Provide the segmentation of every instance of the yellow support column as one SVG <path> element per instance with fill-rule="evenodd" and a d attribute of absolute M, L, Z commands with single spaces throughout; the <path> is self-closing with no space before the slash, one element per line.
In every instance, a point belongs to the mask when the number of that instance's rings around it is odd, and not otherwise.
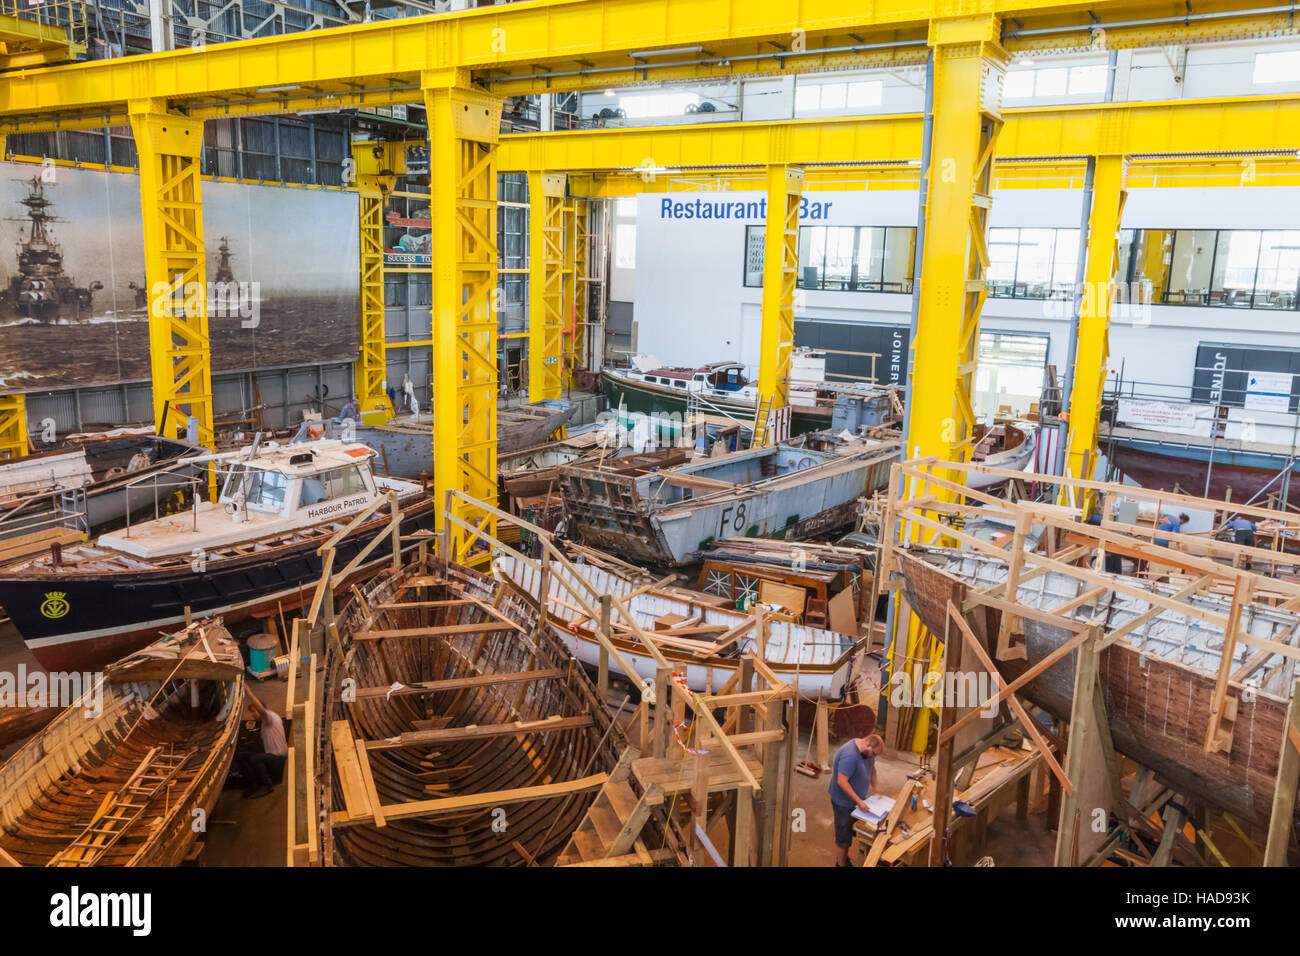
<path fill-rule="evenodd" d="M 586 351 L 587 324 L 589 319 L 588 261 L 589 239 L 589 203 L 585 200 L 575 199 L 575 256 L 574 287 L 572 317 L 572 333 L 570 347 L 569 387 L 573 387 L 573 371 L 579 367 L 586 367 L 587 358 Z"/>
<path fill-rule="evenodd" d="M 563 384 L 564 268 L 564 199 L 567 177 L 562 173 L 529 172 L 528 176 L 529 196 L 529 392 L 529 402 L 561 398 Z"/>
<path fill-rule="evenodd" d="M 26 423 L 25 398 L 23 394 L 0 395 L 0 461 L 24 456 L 29 453 L 29 440 Z"/>
<path fill-rule="evenodd" d="M 968 460 L 975 422 L 971 399 L 981 309 L 988 294 L 983 279 L 988 263 L 986 236 L 994 145 L 1002 124 L 1000 105 L 1007 55 L 997 42 L 999 32 L 997 19 L 983 16 L 931 22 L 930 40 L 934 58 L 933 91 L 934 113 L 925 233 L 910 395 L 909 442 L 905 457 L 935 456 L 945 460 Z M 948 473 L 945 477 L 960 482 L 961 476 Z"/>
<path fill-rule="evenodd" d="M 765 225 L 764 271 L 762 293 L 760 354 L 758 383 L 759 401 L 753 445 L 771 444 L 770 424 L 771 412 L 789 404 L 788 381 L 794 337 L 794 299 L 798 270 L 798 219 L 804 174 L 803 167 L 776 165 L 768 167 Z"/>
<path fill-rule="evenodd" d="M 139 160 L 146 283 L 150 293 L 149 337 L 155 422 L 158 432 L 172 437 L 185 432 L 190 417 L 197 419 L 199 444 L 214 448 L 211 370 L 200 174 L 200 158 L 203 136 L 203 122 L 167 112 L 162 104 L 153 100 L 131 101 L 130 118 Z"/>
<path fill-rule="evenodd" d="M 562 354 L 561 371 L 561 389 L 571 389 L 573 385 L 573 372 L 575 365 L 574 340 L 577 303 L 578 276 L 577 261 L 577 214 L 578 200 L 566 196 L 562 209 L 563 233 L 563 282 L 561 341 Z"/>
<path fill-rule="evenodd" d="M 929 39 L 934 61 L 932 96 L 934 113 L 925 215 L 925 234 L 909 395 L 908 444 L 904 457 L 936 456 L 947 461 L 969 459 L 975 421 L 971 395 L 976 364 L 980 313 L 988 293 L 983 280 L 988 260 L 986 234 L 991 192 L 993 150 L 1003 123 L 1000 112 L 1002 83 L 1008 58 L 998 43 L 999 25 L 995 17 L 982 16 L 932 21 Z M 941 665 L 943 650 L 938 640 L 927 635 L 914 615 L 896 616 L 896 644 L 906 648 L 904 668 L 910 687 L 918 667 L 928 672 Z M 930 708 L 920 707 L 911 741 L 912 750 L 921 752 L 928 743 Z M 962 475 L 950 472 L 943 477 L 960 482 Z M 951 498 L 949 493 L 934 489 L 936 496 Z"/>
<path fill-rule="evenodd" d="M 387 162 L 387 151 L 381 144 L 357 142 L 352 149 L 359 203 L 360 326 L 359 356 L 354 369 L 355 395 L 362 413 L 386 409 L 388 404 L 386 390 L 386 348 L 384 260 L 383 232 L 385 199 L 395 186 L 395 177 Z"/>
<path fill-rule="evenodd" d="M 1095 468 L 1099 415 L 1108 355 L 1108 334 L 1113 276 L 1118 257 L 1117 245 L 1122 211 L 1127 195 L 1124 184 L 1128 161 L 1121 155 L 1098 156 L 1095 164 L 1092 205 L 1089 217 L 1085 280 L 1080 306 L 1077 343 L 1071 374 L 1071 380 L 1066 468 L 1069 476 L 1091 480 Z"/>
<path fill-rule="evenodd" d="M 432 273 L 432 364 L 434 485 L 440 508 L 445 507 L 449 491 L 456 490 L 494 506 L 496 501 L 497 479 L 497 319 L 493 303 L 498 271 L 496 158 L 502 104 L 500 98 L 470 87 L 466 71 L 427 71 L 422 78 L 430 144 L 430 200 L 434 257 Z M 490 514 L 457 501 L 451 510 L 460 520 L 494 534 L 496 521 Z M 448 528 L 452 560 L 465 557 L 468 533 L 454 523 Z M 440 531 L 446 521 L 439 515 Z"/>

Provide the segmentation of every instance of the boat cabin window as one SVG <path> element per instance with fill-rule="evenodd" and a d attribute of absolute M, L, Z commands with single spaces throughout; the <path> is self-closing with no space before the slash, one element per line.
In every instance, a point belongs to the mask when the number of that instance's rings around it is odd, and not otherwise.
<path fill-rule="evenodd" d="M 673 383 L 674 386 L 678 388 L 682 388 L 682 389 L 686 388 L 686 382 L 681 380 L 675 380 Z"/>
<path fill-rule="evenodd" d="M 715 388 L 736 389 L 745 386 L 746 382 L 737 368 L 719 370 L 711 374 L 708 379 L 709 383 Z"/>
<path fill-rule="evenodd" d="M 263 470 L 236 464 L 229 475 L 222 496 L 223 500 L 234 501 L 242 494 L 243 505 L 250 510 L 273 513 L 282 511 L 285 503 L 288 481 L 287 476 L 280 472 Z"/>
<path fill-rule="evenodd" d="M 304 476 L 300 482 L 301 486 L 299 506 L 303 507 L 367 491 L 367 486 L 359 466 L 351 465 L 330 471 Z"/>

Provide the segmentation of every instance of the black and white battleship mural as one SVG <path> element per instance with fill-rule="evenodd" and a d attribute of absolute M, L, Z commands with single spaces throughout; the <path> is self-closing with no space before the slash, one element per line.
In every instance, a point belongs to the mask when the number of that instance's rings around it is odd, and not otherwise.
<path fill-rule="evenodd" d="M 129 173 L 0 162 L 0 393 L 35 391 L 149 379 L 148 323 L 154 296 L 146 284 L 138 177 Z M 357 203 L 352 193 L 203 181 L 208 323 L 215 372 L 337 361 L 357 353 L 359 288 Z"/>

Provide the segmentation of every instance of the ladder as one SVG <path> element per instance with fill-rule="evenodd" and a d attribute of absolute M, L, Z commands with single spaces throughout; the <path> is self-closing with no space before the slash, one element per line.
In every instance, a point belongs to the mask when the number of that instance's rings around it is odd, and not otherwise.
<path fill-rule="evenodd" d="M 184 765 L 188 755 L 163 754 L 157 746 L 150 749 L 122 788 L 106 796 L 91 821 L 71 843 L 50 860 L 47 867 L 87 867 L 96 865 L 103 857 L 140 819 L 154 799 L 173 781 Z"/>
<path fill-rule="evenodd" d="M 664 792 L 654 783 L 639 798 L 631 784 L 632 762 L 640 757 L 640 751 L 630 746 L 624 750 L 615 767 L 557 860 L 556 866 L 612 864 L 652 865 L 653 861 L 640 836 L 654 808 L 664 803 Z"/>
<path fill-rule="evenodd" d="M 770 444 L 769 428 L 771 417 L 774 396 L 760 397 L 756 401 L 754 422 L 752 428 L 752 436 L 751 447 L 760 447 Z"/>

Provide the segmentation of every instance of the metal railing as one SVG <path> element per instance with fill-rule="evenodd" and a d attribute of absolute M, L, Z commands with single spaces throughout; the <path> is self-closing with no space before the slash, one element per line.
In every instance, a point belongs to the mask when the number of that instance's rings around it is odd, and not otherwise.
<path fill-rule="evenodd" d="M 87 44 L 86 6 L 83 0 L 49 0 L 36 4 L 23 0 L 0 0 L 0 16 L 6 16 L 40 25 L 39 35 L 42 39 L 59 40 L 83 47 Z"/>
<path fill-rule="evenodd" d="M 131 517 L 132 513 L 131 494 L 132 489 L 146 485 L 152 486 L 154 502 L 154 521 L 162 517 L 159 491 L 166 488 L 169 495 L 172 490 L 190 489 L 192 501 L 193 530 L 197 532 L 198 505 L 200 498 L 200 488 L 207 483 L 206 476 L 202 478 L 195 476 L 177 474 L 169 469 L 140 477 L 124 485 L 126 518 L 125 537 L 131 538 Z M 175 479 L 171 480 L 160 483 L 160 479 Z M 176 467 L 183 467 L 180 463 Z"/>

